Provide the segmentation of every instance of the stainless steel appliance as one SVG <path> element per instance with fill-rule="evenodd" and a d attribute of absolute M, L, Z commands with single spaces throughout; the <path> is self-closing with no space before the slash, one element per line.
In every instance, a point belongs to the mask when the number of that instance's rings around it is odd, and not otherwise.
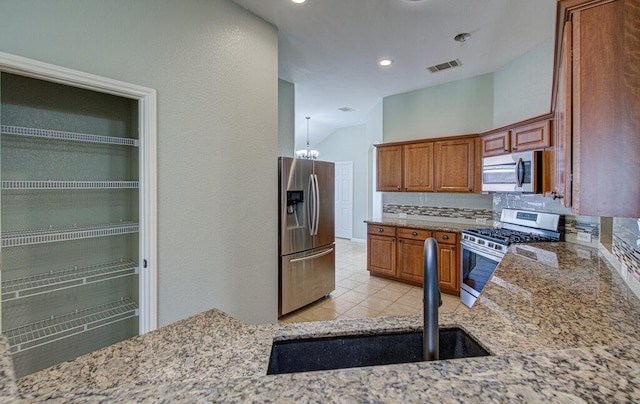
<path fill-rule="evenodd" d="M 501 215 L 501 227 L 470 229 L 462 231 L 461 250 L 461 287 L 460 292 L 461 302 L 471 308 L 508 249 L 509 244 L 515 243 L 534 242 L 557 241 L 561 238 L 558 231 L 559 215 L 553 214 L 507 209 L 503 209 Z"/>
<path fill-rule="evenodd" d="M 524 152 L 488 157 L 483 158 L 482 177 L 482 192 L 512 192 L 535 193 L 541 192 L 542 180 L 542 151 L 528 151 Z"/>
<path fill-rule="evenodd" d="M 335 289 L 334 184 L 334 163 L 284 157 L 279 157 L 279 317 L 315 301 L 330 293 Z"/>

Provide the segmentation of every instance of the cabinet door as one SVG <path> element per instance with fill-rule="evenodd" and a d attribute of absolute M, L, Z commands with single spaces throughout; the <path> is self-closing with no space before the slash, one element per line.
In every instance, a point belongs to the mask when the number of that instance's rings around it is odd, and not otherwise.
<path fill-rule="evenodd" d="M 474 168 L 475 162 L 474 147 L 475 139 L 459 139 L 461 140 L 441 141 L 435 142 L 435 192 L 464 192 L 469 193 L 474 191 Z"/>
<path fill-rule="evenodd" d="M 553 147 L 545 150 L 545 180 L 544 190 L 545 196 L 555 199 L 561 199 L 565 207 L 570 207 L 572 202 L 571 193 L 571 127 L 572 123 L 571 90 L 571 56 L 572 24 L 569 20 L 565 25 L 563 33 L 563 38 L 558 77 L 558 87 L 556 97 L 554 137 Z"/>
<path fill-rule="evenodd" d="M 396 146 L 381 146 L 377 147 L 377 191 L 401 191 L 402 183 L 402 146 L 398 145 Z"/>
<path fill-rule="evenodd" d="M 403 149 L 404 165 L 404 191 L 413 192 L 430 192 L 434 190 L 433 183 L 433 141 L 426 143 L 422 143 L 405 145 Z"/>
<path fill-rule="evenodd" d="M 399 237 L 398 242 L 398 277 L 403 280 L 422 285 L 423 281 L 424 263 L 424 240 L 400 239 Z"/>
<path fill-rule="evenodd" d="M 485 157 L 507 153 L 510 151 L 511 145 L 510 141 L 511 137 L 511 131 L 505 131 L 488 135 L 482 137 L 482 156 Z"/>
<path fill-rule="evenodd" d="M 394 277 L 396 273 L 395 269 L 396 255 L 395 237 L 373 235 L 369 234 L 368 237 L 368 242 L 367 246 L 368 250 L 367 259 L 368 257 L 367 267 L 371 274 L 376 275 L 389 276 Z"/>
<path fill-rule="evenodd" d="M 460 283 L 457 253 L 458 250 L 456 245 L 444 244 L 438 244 L 438 255 L 439 285 L 443 293 L 450 293 L 459 294 Z"/>
<path fill-rule="evenodd" d="M 512 152 L 516 152 L 539 149 L 545 148 L 550 146 L 551 132 L 551 123 L 548 119 L 544 121 L 533 123 L 532 124 L 516 128 L 511 131 L 511 148 Z"/>
<path fill-rule="evenodd" d="M 637 70 L 640 63 L 640 44 L 639 40 L 640 8 L 637 1 L 624 1 L 620 0 L 601 4 L 575 12 L 573 16 L 573 75 L 572 79 L 573 135 L 573 200 L 574 212 L 581 215 L 624 217 L 640 217 L 640 182 L 637 177 L 640 170 L 640 159 L 637 154 L 640 149 L 640 75 Z"/>

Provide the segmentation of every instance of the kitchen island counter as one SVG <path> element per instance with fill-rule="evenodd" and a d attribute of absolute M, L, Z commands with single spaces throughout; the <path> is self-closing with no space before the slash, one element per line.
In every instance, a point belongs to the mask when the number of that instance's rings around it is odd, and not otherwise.
<path fill-rule="evenodd" d="M 511 247 L 473 309 L 439 316 L 441 327 L 458 326 L 466 330 L 495 355 L 491 357 L 267 376 L 266 372 L 272 340 L 278 339 L 415 330 L 421 328 L 422 316 L 388 317 L 304 323 L 247 325 L 217 310 L 208 311 L 23 378 L 17 381 L 19 395 L 29 400 L 57 399 L 78 401 L 121 400 L 246 401 L 403 401 L 580 401 L 640 401 L 640 303 L 616 273 L 594 249 L 567 243 L 538 243 Z M 3 394 L 12 395 L 12 380 L 4 383 Z M 6 355 L 6 345 L 0 349 Z"/>

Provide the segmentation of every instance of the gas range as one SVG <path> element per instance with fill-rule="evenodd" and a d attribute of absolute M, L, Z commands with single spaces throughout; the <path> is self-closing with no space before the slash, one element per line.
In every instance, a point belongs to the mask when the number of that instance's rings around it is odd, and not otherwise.
<path fill-rule="evenodd" d="M 559 215 L 553 214 L 524 211 L 507 209 L 503 209 L 501 216 L 501 227 L 467 229 L 462 232 L 462 239 L 465 244 L 483 249 L 488 249 L 495 253 L 504 255 L 509 245 L 515 243 L 540 242 L 559 241 L 561 235 L 558 231 Z"/>
<path fill-rule="evenodd" d="M 559 215 L 508 209 L 503 209 L 501 215 L 500 226 L 492 228 L 483 228 L 469 229 L 462 231 L 461 250 L 461 283 L 460 292 L 461 302 L 470 307 L 475 303 L 483 289 L 507 251 L 509 245 L 513 243 L 534 242 L 559 241 L 561 235 L 558 231 Z"/>

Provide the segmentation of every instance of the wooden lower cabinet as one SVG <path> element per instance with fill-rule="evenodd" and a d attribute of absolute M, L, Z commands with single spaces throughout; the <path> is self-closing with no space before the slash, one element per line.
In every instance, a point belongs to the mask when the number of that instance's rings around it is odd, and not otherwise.
<path fill-rule="evenodd" d="M 442 292 L 450 294 L 459 295 L 460 282 L 459 277 L 459 261 L 458 257 L 459 251 L 457 233 L 444 232 L 398 227 L 395 232 L 398 237 L 380 236 L 378 230 L 383 227 L 373 225 L 369 225 L 367 258 L 370 274 L 384 277 L 419 286 L 423 285 L 423 275 L 424 241 L 430 237 L 434 237 L 438 242 L 438 263 L 439 285 Z M 383 226 L 386 233 L 390 234 L 389 226 Z"/>
<path fill-rule="evenodd" d="M 423 273 L 424 241 L 433 235 L 431 231 L 422 230 L 407 228 L 397 228 L 398 239 L 397 252 L 397 275 L 399 279 L 420 285 L 422 285 L 423 279 Z"/>
<path fill-rule="evenodd" d="M 395 236 L 389 236 L 373 234 L 368 234 L 367 245 L 367 267 L 371 274 L 375 275 L 379 275 L 387 277 L 396 277 L 396 249 Z"/>

